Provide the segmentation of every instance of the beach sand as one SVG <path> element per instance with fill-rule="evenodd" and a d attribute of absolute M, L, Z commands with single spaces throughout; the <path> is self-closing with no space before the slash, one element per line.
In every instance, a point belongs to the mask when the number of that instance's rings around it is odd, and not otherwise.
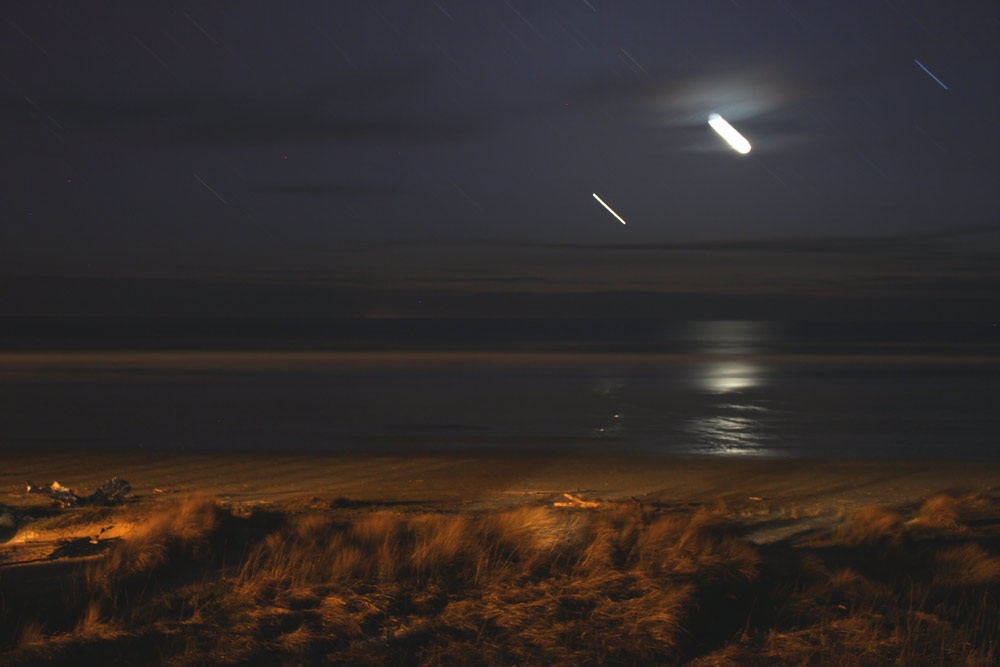
<path fill-rule="evenodd" d="M 0 504 L 15 505 L 42 497 L 25 494 L 27 479 L 43 485 L 56 481 L 66 487 L 90 491 L 114 475 L 130 482 L 136 499 L 149 500 L 161 496 L 213 495 L 224 501 L 277 503 L 305 496 L 338 496 L 359 500 L 434 504 L 475 503 L 481 506 L 516 504 L 534 496 L 574 492 L 611 500 L 633 497 L 645 502 L 668 503 L 742 502 L 753 496 L 780 503 L 828 505 L 908 504 L 942 492 L 958 495 L 1000 489 L 1000 462 L 866 460 L 862 461 L 661 456 L 647 453 L 611 453 L 567 450 L 545 454 L 526 451 L 392 454 L 175 453 L 136 451 L 86 451 L 63 449 L 0 452 Z"/>
<path fill-rule="evenodd" d="M 568 449 L 556 451 L 467 451 L 380 454 L 178 453 L 133 451 L 25 450 L 0 453 L 0 662 L 29 665 L 100 660 L 112 649 L 124 664 L 244 662 L 256 664 L 384 664 L 396 662 L 550 664 L 568 651 L 580 662 L 751 664 L 995 664 L 995 596 L 989 589 L 1000 577 L 1000 462 L 723 459 Z M 53 498 L 26 490 L 26 480 L 45 486 L 56 481 L 84 496 L 115 476 L 133 486 L 124 508 L 61 507 Z"/>
<path fill-rule="evenodd" d="M 858 507 L 878 505 L 911 510 L 926 499 L 942 493 L 957 496 L 1000 491 L 1000 463 L 934 461 L 729 459 L 565 450 L 546 454 L 528 451 L 386 454 L 175 453 L 138 451 L 87 451 L 65 449 L 8 451 L 0 455 L 0 505 L 23 509 L 53 507 L 57 504 L 45 495 L 26 493 L 26 481 L 47 485 L 55 481 L 80 493 L 89 493 L 115 475 L 132 485 L 131 502 L 140 506 L 194 496 L 209 496 L 230 507 L 267 506 L 283 508 L 318 499 L 443 511 L 492 509 L 564 501 L 564 492 L 595 501 L 635 500 L 646 505 L 689 507 L 723 503 L 761 521 L 774 516 L 797 517 L 779 530 L 758 534 L 755 541 L 771 541 L 836 521 Z M 8 552 L 1 561 L 9 564 L 23 560 L 28 554 L 13 555 L 11 549 L 26 549 L 33 540 L 47 542 L 68 536 L 23 533 L 0 547 Z"/>

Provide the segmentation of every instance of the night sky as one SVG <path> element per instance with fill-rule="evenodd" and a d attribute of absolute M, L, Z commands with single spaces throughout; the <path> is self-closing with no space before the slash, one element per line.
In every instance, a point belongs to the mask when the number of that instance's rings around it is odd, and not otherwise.
<path fill-rule="evenodd" d="M 540 0 L 375 0 L 368 2 L 6 2 L 0 13 L 0 174 L 0 315 L 443 317 L 883 318 L 996 320 L 1000 293 L 1000 10 L 995 2 L 819 2 Z M 706 123 L 711 112 L 725 116 L 754 146 L 745 157 L 730 149 Z M 629 223 L 624 226 L 593 199 L 596 192 Z"/>

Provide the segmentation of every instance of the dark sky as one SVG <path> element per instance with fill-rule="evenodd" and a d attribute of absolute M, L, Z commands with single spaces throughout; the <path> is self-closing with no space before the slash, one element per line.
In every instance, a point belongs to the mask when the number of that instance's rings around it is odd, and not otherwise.
<path fill-rule="evenodd" d="M 0 116 L 3 132 L 0 208 L 0 315 L 169 315 L 762 317 L 855 317 L 995 319 L 1000 301 L 1000 132 L 1000 11 L 996 2 L 819 2 L 540 0 L 375 0 L 363 2 L 7 1 L 0 12 Z M 746 157 L 733 151 L 706 125 L 709 113 L 721 113 L 754 147 Z M 629 222 L 624 227 L 592 198 L 596 192 Z"/>

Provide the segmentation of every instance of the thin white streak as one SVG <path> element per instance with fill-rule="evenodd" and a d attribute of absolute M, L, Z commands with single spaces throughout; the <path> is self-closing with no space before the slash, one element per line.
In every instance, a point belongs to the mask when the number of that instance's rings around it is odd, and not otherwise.
<path fill-rule="evenodd" d="M 319 31 L 321 35 L 330 42 L 351 68 L 358 69 L 357 66 L 349 56 L 329 34 L 324 30 L 320 29 Z"/>
<path fill-rule="evenodd" d="M 456 183 L 452 181 L 451 184 L 455 187 L 458 192 L 477 208 L 481 210 L 484 210 L 482 206 L 473 198 L 462 188 Z"/>
<path fill-rule="evenodd" d="M 534 32 L 540 37 L 544 38 L 544 37 L 531 22 L 526 19 L 523 15 L 506 0 L 504 0 L 505 4 Z"/>
<path fill-rule="evenodd" d="M 9 25 L 25 38 L 28 41 L 37 48 L 44 54 L 49 57 L 50 55 L 47 50 L 46 50 L 35 40 L 22 29 L 19 26 L 9 21 L 4 21 Z"/>
<path fill-rule="evenodd" d="M 198 23 L 188 14 L 186 12 L 182 12 L 182 15 L 193 25 L 207 38 L 214 44 L 218 46 L 218 42 Z"/>
<path fill-rule="evenodd" d="M 35 109 L 49 121 L 54 125 L 61 131 L 65 131 L 65 128 L 59 123 L 50 115 L 46 113 L 32 100 L 26 96 L 23 98 Z"/>
<path fill-rule="evenodd" d="M 447 58 L 457 69 L 464 73 L 466 70 L 453 56 L 440 45 L 435 42 L 433 42 L 435 46 L 441 54 Z"/>
<path fill-rule="evenodd" d="M 432 4 L 434 4 L 436 8 L 450 20 L 453 22 L 456 20 L 439 4 L 433 0 L 432 0 Z"/>
<path fill-rule="evenodd" d="M 932 73 L 921 63 L 916 59 L 914 59 L 914 62 L 946 90 L 948 90 L 948 86 L 947 86 L 937 77 Z"/>
<path fill-rule="evenodd" d="M 224 204 L 228 206 L 228 202 L 215 190 L 211 187 L 195 173 L 193 175 L 196 180 L 200 183 L 212 194 Z"/>
<path fill-rule="evenodd" d="M 169 70 L 169 68 L 164 61 L 147 46 L 137 37 L 133 33 L 131 36 L 134 41 L 162 66 L 164 69 Z"/>
<path fill-rule="evenodd" d="M 621 48 L 622 53 L 642 71 L 645 72 L 645 70 L 639 62 L 627 51 L 622 46 Z"/>
<path fill-rule="evenodd" d="M 594 198 L 603 206 L 613 215 L 624 225 L 628 223 L 623 219 L 600 198 L 596 193 L 592 193 Z"/>

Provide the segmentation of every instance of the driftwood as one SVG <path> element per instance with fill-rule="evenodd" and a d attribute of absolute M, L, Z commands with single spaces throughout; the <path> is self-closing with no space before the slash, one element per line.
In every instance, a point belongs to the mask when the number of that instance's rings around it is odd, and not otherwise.
<path fill-rule="evenodd" d="M 579 497 L 569 493 L 563 493 L 564 496 L 572 502 L 556 502 L 552 504 L 557 507 L 588 508 L 595 508 L 600 506 L 599 502 L 585 500 Z"/>
<path fill-rule="evenodd" d="M 131 490 L 131 485 L 126 481 L 115 477 L 102 484 L 99 488 L 89 495 L 85 496 L 80 496 L 71 489 L 63 486 L 56 481 L 48 486 L 37 485 L 30 481 L 27 482 L 27 492 L 46 494 L 64 506 L 101 505 L 111 506 L 124 504 L 125 497 Z"/>
<path fill-rule="evenodd" d="M 64 487 L 55 480 L 51 485 L 46 487 L 34 484 L 29 480 L 27 483 L 27 489 L 28 493 L 37 493 L 46 494 L 64 506 L 73 506 L 80 505 L 81 498 L 70 489 Z"/>

